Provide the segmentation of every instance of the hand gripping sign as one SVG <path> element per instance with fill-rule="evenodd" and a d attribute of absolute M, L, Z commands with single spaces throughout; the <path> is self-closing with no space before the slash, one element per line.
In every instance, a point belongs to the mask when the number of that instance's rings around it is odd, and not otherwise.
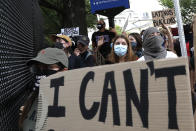
<path fill-rule="evenodd" d="M 49 103 L 47 108 L 48 115 L 45 130 L 54 130 L 56 131 L 61 130 L 76 131 L 80 130 L 89 131 L 100 131 L 104 130 L 111 131 L 170 131 L 168 130 L 177 131 L 177 130 L 184 131 L 194 131 L 193 115 L 191 101 L 191 92 L 189 78 L 189 73 L 187 59 L 183 58 L 179 58 L 177 59 L 173 59 L 143 62 L 128 62 L 126 63 L 87 68 L 63 72 L 53 75 L 41 81 L 40 91 L 44 94 L 44 98 Z"/>

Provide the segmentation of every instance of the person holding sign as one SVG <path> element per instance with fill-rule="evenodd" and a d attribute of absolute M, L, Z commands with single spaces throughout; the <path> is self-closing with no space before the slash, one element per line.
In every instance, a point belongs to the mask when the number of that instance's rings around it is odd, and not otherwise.
<path fill-rule="evenodd" d="M 109 61 L 112 63 L 119 63 L 123 62 L 132 61 L 136 60 L 137 58 L 134 54 L 132 48 L 129 43 L 129 41 L 127 37 L 123 35 L 118 35 L 120 36 L 116 36 L 113 41 L 112 50 L 108 58 L 108 62 Z"/>
<path fill-rule="evenodd" d="M 67 70 L 68 66 L 68 58 L 66 54 L 61 49 L 53 48 L 48 48 L 41 50 L 37 56 L 37 57 L 34 58 L 27 62 L 27 64 L 30 68 L 30 70 L 35 77 L 34 85 L 29 85 L 32 87 L 30 88 L 29 89 L 29 96 L 25 103 L 24 102 L 24 106 L 21 106 L 20 111 L 19 126 L 21 130 L 30 130 L 34 129 L 36 122 L 36 109 L 35 109 L 31 107 L 36 107 L 37 97 L 38 97 L 39 89 L 40 79 L 43 78 L 47 77 L 60 71 L 62 71 Z"/>
<path fill-rule="evenodd" d="M 174 47 L 173 36 L 170 30 L 166 25 L 162 24 L 162 29 L 161 27 L 160 31 L 163 36 L 164 40 L 163 46 L 167 49 L 171 51 L 174 51 Z"/>
<path fill-rule="evenodd" d="M 142 46 L 144 50 L 143 49 L 143 53 L 144 57 L 143 55 L 142 57 L 138 59 L 138 61 L 149 60 L 157 59 L 172 58 L 177 58 L 177 55 L 174 53 L 170 51 L 167 51 L 165 47 L 162 46 L 164 42 L 164 40 L 160 33 L 160 32 L 157 28 L 153 27 L 148 28 L 144 33 L 143 38 L 143 44 Z"/>
<path fill-rule="evenodd" d="M 62 50 L 55 48 L 47 48 L 42 50 L 41 50 L 36 57 L 27 62 L 28 67 L 29 66 L 32 73 L 38 75 L 42 75 L 48 76 L 53 74 L 59 71 L 63 70 L 67 70 L 68 66 L 68 58 L 66 54 Z"/>

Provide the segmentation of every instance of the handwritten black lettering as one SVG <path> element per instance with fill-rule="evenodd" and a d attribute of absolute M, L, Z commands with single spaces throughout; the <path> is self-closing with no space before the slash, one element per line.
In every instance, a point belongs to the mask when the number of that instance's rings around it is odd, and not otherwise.
<path fill-rule="evenodd" d="M 54 99 L 53 104 L 52 106 L 48 106 L 48 117 L 65 117 L 65 107 L 63 106 L 58 106 L 59 90 L 59 86 L 64 86 L 64 77 L 59 77 L 61 78 L 52 79 L 51 81 L 51 85 L 50 83 L 51 87 L 49 88 L 53 88 L 53 87 L 55 88 L 54 95 Z"/>
<path fill-rule="evenodd" d="M 132 117 L 132 108 L 130 100 L 132 100 L 135 106 L 138 111 L 143 124 L 144 129 L 145 128 L 148 128 L 148 117 L 149 107 L 148 90 L 148 71 L 147 69 L 143 70 L 141 70 L 140 81 L 140 101 L 139 101 L 133 80 L 132 73 L 130 69 L 123 72 L 124 76 L 124 79 L 126 91 L 126 125 L 129 126 L 133 126 Z"/>
<path fill-rule="evenodd" d="M 86 109 L 85 104 L 85 94 L 88 82 L 90 81 L 88 80 L 92 80 L 90 79 L 94 80 L 94 72 L 90 71 L 92 72 L 88 72 L 83 79 L 80 87 L 79 102 L 81 112 L 83 117 L 88 120 L 92 119 L 96 114 L 98 110 L 99 106 L 99 102 L 94 102 L 91 108 L 92 109 Z"/>
<path fill-rule="evenodd" d="M 116 89 L 115 81 L 114 77 L 114 73 L 113 71 L 111 72 L 107 72 L 105 76 L 105 78 L 103 90 L 102 96 L 101 107 L 99 119 L 99 121 L 104 122 L 105 122 L 106 117 L 107 113 L 108 97 L 110 94 L 112 99 L 113 116 L 113 124 L 116 125 L 120 125 L 120 120 L 119 109 L 117 96 Z M 111 89 L 108 88 L 109 84 L 110 82 L 111 88 Z"/>
<path fill-rule="evenodd" d="M 185 66 L 179 66 L 175 67 L 172 67 L 156 69 L 155 72 L 155 78 L 165 77 L 167 78 L 167 82 L 168 98 L 169 110 L 168 115 L 169 119 L 168 124 L 168 128 L 171 129 L 178 129 L 177 119 L 176 108 L 176 94 L 175 81 L 174 77 L 178 75 L 185 75 L 186 73 L 186 71 Z"/>

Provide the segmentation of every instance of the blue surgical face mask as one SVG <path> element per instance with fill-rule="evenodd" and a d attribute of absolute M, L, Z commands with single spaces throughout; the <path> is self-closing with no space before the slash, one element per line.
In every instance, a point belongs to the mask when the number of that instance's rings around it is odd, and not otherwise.
<path fill-rule="evenodd" d="M 135 42 L 131 42 L 132 49 L 135 50 L 136 46 L 137 48 L 137 43 Z"/>
<path fill-rule="evenodd" d="M 127 52 L 127 47 L 128 49 L 127 45 L 123 45 L 121 44 L 119 45 L 114 45 L 114 51 L 116 55 L 120 57 L 125 55 Z"/>

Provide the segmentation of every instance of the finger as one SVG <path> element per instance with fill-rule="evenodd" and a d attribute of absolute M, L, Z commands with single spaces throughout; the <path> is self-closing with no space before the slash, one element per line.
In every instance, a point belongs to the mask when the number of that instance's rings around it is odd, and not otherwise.
<path fill-rule="evenodd" d="M 20 109 L 20 111 L 23 111 L 24 110 L 24 106 L 21 106 Z"/>
<path fill-rule="evenodd" d="M 19 115 L 21 116 L 22 115 L 24 110 L 24 106 L 21 106 L 19 110 Z"/>

